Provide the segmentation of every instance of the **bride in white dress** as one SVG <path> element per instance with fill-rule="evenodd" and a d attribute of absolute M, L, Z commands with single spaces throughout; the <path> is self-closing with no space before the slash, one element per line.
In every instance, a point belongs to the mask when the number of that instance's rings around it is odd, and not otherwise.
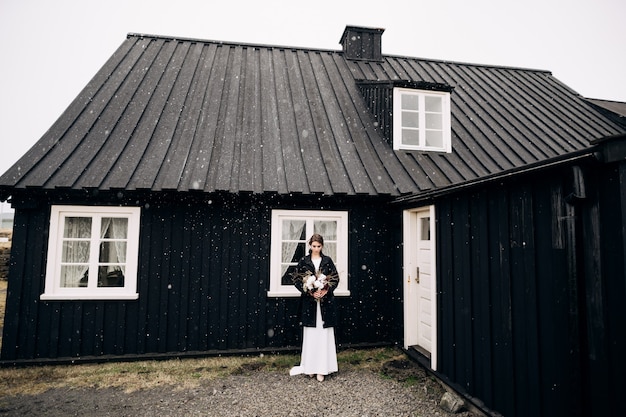
<path fill-rule="evenodd" d="M 333 260 L 322 253 L 323 245 L 323 237 L 318 234 L 314 234 L 309 241 L 310 253 L 299 261 L 294 274 L 294 284 L 302 294 L 301 299 L 302 308 L 301 313 L 301 321 L 303 328 L 303 342 L 300 364 L 290 369 L 290 375 L 306 374 L 311 376 L 316 375 L 319 382 L 323 381 L 325 376 L 338 371 L 334 327 L 337 321 L 336 307 L 333 293 L 339 281 L 338 275 Z"/>

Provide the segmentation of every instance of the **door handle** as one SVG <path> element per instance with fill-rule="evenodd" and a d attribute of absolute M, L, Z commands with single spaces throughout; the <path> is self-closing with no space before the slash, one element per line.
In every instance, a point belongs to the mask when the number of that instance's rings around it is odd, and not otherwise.
<path fill-rule="evenodd" d="M 419 285 L 420 281 L 420 269 L 418 266 L 416 269 L 416 276 L 415 280 Z"/>

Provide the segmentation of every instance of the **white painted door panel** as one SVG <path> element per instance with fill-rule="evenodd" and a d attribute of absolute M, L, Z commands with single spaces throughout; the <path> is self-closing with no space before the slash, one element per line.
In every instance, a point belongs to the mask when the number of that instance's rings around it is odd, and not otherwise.
<path fill-rule="evenodd" d="M 435 257 L 434 226 L 434 206 L 425 208 L 405 211 L 404 216 L 404 323 L 405 348 L 416 347 L 423 353 L 431 357 L 431 367 L 436 370 L 436 303 L 435 272 L 434 261 Z"/>

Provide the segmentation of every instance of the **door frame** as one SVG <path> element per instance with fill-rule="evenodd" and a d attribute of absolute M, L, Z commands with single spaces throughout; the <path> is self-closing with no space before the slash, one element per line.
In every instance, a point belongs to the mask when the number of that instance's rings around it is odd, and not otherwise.
<path fill-rule="evenodd" d="M 408 296 L 410 293 L 409 288 L 411 277 L 411 271 L 415 270 L 413 255 L 417 246 L 417 239 L 419 238 L 415 232 L 417 228 L 418 214 L 424 213 L 428 213 L 430 218 L 430 239 L 431 275 L 432 279 L 430 297 L 431 295 L 431 317 L 432 321 L 431 348 L 430 357 L 431 369 L 436 370 L 437 368 L 437 300 L 437 289 L 436 285 L 437 281 L 436 260 L 436 227 L 435 208 L 433 204 L 429 206 L 420 207 L 403 211 L 403 282 L 404 348 L 407 349 L 412 346 L 417 344 L 417 328 L 418 318 L 415 313 L 417 301 Z"/>

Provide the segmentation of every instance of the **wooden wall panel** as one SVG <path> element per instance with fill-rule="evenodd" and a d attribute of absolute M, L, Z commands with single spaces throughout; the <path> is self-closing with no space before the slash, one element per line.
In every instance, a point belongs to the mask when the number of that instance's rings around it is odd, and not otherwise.
<path fill-rule="evenodd" d="M 471 292 L 470 288 L 471 280 L 464 279 L 465 271 L 469 272 L 471 268 L 471 240 L 469 224 L 467 220 L 468 206 L 467 200 L 455 199 L 452 220 L 452 242 L 453 257 L 449 261 L 455 270 L 452 277 L 454 300 L 454 310 L 453 321 L 455 342 L 454 357 L 456 368 L 456 377 L 460 381 L 464 381 L 465 386 L 472 390 L 473 362 L 472 358 L 474 354 L 472 339 L 472 315 Z"/>
<path fill-rule="evenodd" d="M 471 296 L 473 309 L 472 330 L 473 334 L 472 341 L 473 361 L 472 386 L 475 391 L 485 393 L 483 401 L 493 402 L 493 389 L 491 375 L 493 369 L 492 358 L 492 325 L 490 320 L 476 320 L 480 317 L 489 317 L 492 310 L 489 276 L 488 244 L 489 240 L 487 222 L 489 214 L 486 193 L 477 193 L 469 200 L 470 231 L 472 251 L 474 255 L 471 260 L 472 264 Z"/>
<path fill-rule="evenodd" d="M 567 224 L 571 219 L 567 216 L 562 187 L 553 185 L 536 190 L 535 205 L 535 230 L 545 232 L 536 234 L 540 237 L 535 239 L 537 300 L 536 299 L 538 323 L 537 333 L 539 356 L 538 368 L 541 377 L 535 389 L 542 395 L 537 402 L 542 405 L 542 410 L 545 415 L 557 415 L 562 412 L 563 404 L 570 404 L 573 408 L 576 403 L 570 403 L 568 398 L 580 398 L 580 393 L 574 391 L 580 387 L 580 377 L 576 375 L 578 349 L 573 348 L 572 341 L 577 340 L 577 321 L 569 315 L 576 310 L 577 300 L 568 289 L 571 279 L 567 269 L 566 242 L 565 236 Z M 576 410 L 568 409 L 569 415 L 576 415 Z M 552 231 L 552 239 L 548 238 L 547 231 Z M 553 352 L 549 356 L 543 352 Z M 562 308 L 554 308 L 555 305 Z"/>
<path fill-rule="evenodd" d="M 602 255 L 611 244 L 614 251 L 621 252 L 620 240 L 622 223 L 619 205 L 611 204 L 608 199 L 603 203 L 600 193 L 615 194 L 618 190 L 599 185 L 580 199 L 565 198 L 572 193 L 572 170 L 565 169 L 552 175 L 506 182 L 474 192 L 460 193 L 437 201 L 438 234 L 439 342 L 439 371 L 469 394 L 482 400 L 490 408 L 508 416 L 610 415 L 611 401 L 599 401 L 609 387 L 605 381 L 611 380 L 610 343 L 620 343 L 610 333 L 618 324 L 608 318 L 607 311 L 611 310 L 614 316 L 623 313 L 624 295 L 623 270 L 619 261 L 602 260 Z M 608 280 L 616 274 L 606 274 L 607 267 L 622 275 L 616 296 L 608 296 Z M 585 173 L 588 184 L 606 184 L 611 182 Z M 611 219 L 612 231 L 603 230 L 603 218 Z"/>
<path fill-rule="evenodd" d="M 40 212 L 36 210 L 25 210 L 15 213 L 9 280 L 7 292 L 6 313 L 3 332 L 2 355 L 14 358 L 38 356 L 49 352 L 50 338 L 56 338 L 49 331 L 52 316 L 46 312 L 40 311 L 40 304 L 38 298 L 34 301 L 30 294 L 39 292 L 42 287 L 45 270 L 45 257 L 44 253 L 47 246 L 49 211 Z"/>
<path fill-rule="evenodd" d="M 506 191 L 500 188 L 487 191 L 489 209 L 488 226 L 488 234 L 489 238 L 488 247 L 489 252 L 483 256 L 488 256 L 490 272 L 489 276 L 492 305 L 491 319 L 493 324 L 493 346 L 492 350 L 493 376 L 493 407 L 498 410 L 506 409 L 515 403 L 513 385 L 502 381 L 511 381 L 514 376 L 512 345 L 512 316 L 511 283 L 509 235 L 510 234 L 508 216 L 508 199 Z"/>
<path fill-rule="evenodd" d="M 437 326 L 438 344 L 454 340 L 454 309 L 449 307 L 454 305 L 454 276 L 455 270 L 446 265 L 453 256 L 453 252 L 451 242 L 453 241 L 452 230 L 452 215 L 453 199 L 446 199 L 438 202 L 436 206 L 436 212 L 437 225 L 436 229 L 437 259 L 437 305 L 438 309 Z M 449 347 L 445 349 L 439 347 L 438 358 L 438 370 L 456 382 L 455 349 Z"/>
<path fill-rule="evenodd" d="M 606 406 L 607 415 L 619 415 L 622 407 L 621 403 L 622 393 L 626 391 L 626 380 L 623 375 L 626 368 L 626 330 L 626 268 L 626 162 L 620 162 L 612 167 L 601 180 L 604 185 L 600 198 L 600 206 L 602 210 L 600 226 L 602 239 L 602 262 L 606 288 L 604 294 L 605 298 L 606 314 L 607 349 L 608 379 L 590 382 L 604 386 L 604 398 L 612 399 Z"/>
<path fill-rule="evenodd" d="M 43 204 L 37 209 L 17 212 L 14 238 L 16 255 L 22 269 L 12 271 L 11 291 L 17 291 L 20 296 L 12 297 L 7 307 L 7 320 L 2 358 L 8 360 L 20 359 L 85 357 L 105 355 L 149 354 L 294 347 L 301 345 L 301 330 L 298 324 L 298 298 L 268 298 L 271 207 L 260 198 L 205 201 L 148 200 L 142 208 L 139 264 L 138 301 L 39 301 L 44 282 L 47 239 L 40 238 L 47 233 L 50 212 Z M 335 331 L 340 344 L 398 342 L 402 335 L 401 268 L 401 213 L 373 206 L 367 213 L 354 209 L 358 203 L 324 207 L 349 211 L 350 247 L 349 271 L 342 271 L 344 278 L 350 275 L 351 296 L 339 299 L 341 323 Z M 24 250 L 27 240 L 39 240 L 38 252 Z M 308 202 L 304 208 L 315 207 Z"/>
<path fill-rule="evenodd" d="M 608 166 L 604 171 L 585 172 L 585 188 L 589 198 L 581 203 L 581 227 L 585 234 L 583 249 L 579 255 L 583 262 L 584 280 L 582 284 L 581 313 L 585 320 L 585 327 L 581 331 L 586 337 L 586 342 L 581 349 L 583 356 L 589 359 L 583 363 L 583 379 L 582 390 L 588 399 L 585 410 L 588 416 L 620 415 L 622 406 L 620 400 L 621 394 L 626 388 L 624 373 L 626 369 L 626 360 L 623 354 L 626 350 L 626 323 L 626 267 L 623 255 L 626 249 L 626 174 L 626 162 L 622 161 Z"/>

